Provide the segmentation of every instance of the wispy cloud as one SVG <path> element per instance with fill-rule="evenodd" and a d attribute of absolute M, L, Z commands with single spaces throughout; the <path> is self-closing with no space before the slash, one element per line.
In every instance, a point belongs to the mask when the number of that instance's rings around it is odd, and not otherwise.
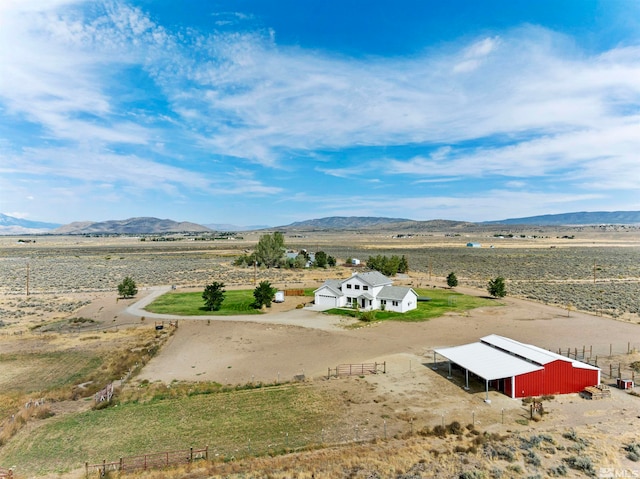
<path fill-rule="evenodd" d="M 416 187 L 490 178 L 504 183 L 507 193 L 534 178 L 575 188 L 564 196 L 532 190 L 528 199 L 546 207 L 592 197 L 584 191 L 638 190 L 640 137 L 640 46 L 632 44 L 597 53 L 583 51 L 567 37 L 540 27 L 525 26 L 429 49 L 409 57 L 349 57 L 331 52 L 278 44 L 271 30 L 232 29 L 235 23 L 251 24 L 254 16 L 240 12 L 212 13 L 221 30 L 212 33 L 189 28 L 170 30 L 156 23 L 148 13 L 119 1 L 91 2 L 84 0 L 6 0 L 0 3 L 0 107 L 5 118 L 30 130 L 29 142 L 0 138 L 0 171 L 17 177 L 66 179 L 65 189 L 77 187 L 71 183 L 122 185 L 125 190 L 112 189 L 113 199 L 126 190 L 160 191 L 180 199 L 195 191 L 213 196 L 233 194 L 275 196 L 286 193 L 296 197 L 295 181 L 284 183 L 266 172 L 307 172 L 338 180 L 358 178 L 380 187 L 398 182 Z M 446 211 L 460 214 L 466 199 L 452 195 L 422 199 L 416 191 L 404 191 L 397 197 L 384 197 L 384 205 L 375 207 L 392 213 L 402 207 L 423 217 L 427 206 L 437 204 Z M 374 207 L 365 197 L 348 202 L 361 212 Z M 486 188 L 473 201 L 478 205 L 497 192 Z M 238 175 L 255 169 L 263 174 Z"/>

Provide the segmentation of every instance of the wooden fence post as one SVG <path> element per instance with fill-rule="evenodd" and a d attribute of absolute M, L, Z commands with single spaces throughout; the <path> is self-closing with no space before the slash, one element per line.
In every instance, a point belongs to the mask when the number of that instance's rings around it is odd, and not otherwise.
<path fill-rule="evenodd" d="M 119 461 L 119 469 L 121 472 L 124 468 L 124 461 L 122 457 L 121 457 Z"/>
<path fill-rule="evenodd" d="M 88 469 L 89 467 L 88 462 L 85 462 L 85 473 L 86 479 L 88 479 L 89 473 L 88 474 Z"/>
<path fill-rule="evenodd" d="M 189 462 L 193 462 L 193 447 L 190 447 L 190 451 Z"/>
<path fill-rule="evenodd" d="M 209 447 L 208 444 L 205 448 L 205 459 L 208 460 L 208 451 Z"/>

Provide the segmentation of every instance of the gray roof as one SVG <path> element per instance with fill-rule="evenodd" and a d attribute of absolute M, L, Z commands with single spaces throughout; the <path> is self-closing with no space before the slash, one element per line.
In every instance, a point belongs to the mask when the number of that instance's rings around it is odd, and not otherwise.
<path fill-rule="evenodd" d="M 371 272 L 359 273 L 356 276 L 367 283 L 372 286 L 379 286 L 388 285 L 392 284 L 392 280 L 387 277 L 381 273 L 377 271 L 369 271 Z M 352 277 L 342 281 L 344 282 L 354 277 Z"/>
<path fill-rule="evenodd" d="M 360 298 L 364 298 L 370 300 L 374 300 L 375 298 L 370 294 L 366 292 L 364 292 L 357 297 Z"/>
<path fill-rule="evenodd" d="M 314 291 L 314 293 L 325 287 L 329 289 L 337 296 L 343 296 L 343 294 L 340 288 L 343 280 L 329 279 L 325 281 L 325 282 L 322 286 Z"/>
<path fill-rule="evenodd" d="M 402 301 L 410 291 L 414 291 L 410 287 L 396 286 L 384 286 L 377 295 L 378 299 L 395 300 Z M 417 296 L 415 292 L 413 293 Z"/>

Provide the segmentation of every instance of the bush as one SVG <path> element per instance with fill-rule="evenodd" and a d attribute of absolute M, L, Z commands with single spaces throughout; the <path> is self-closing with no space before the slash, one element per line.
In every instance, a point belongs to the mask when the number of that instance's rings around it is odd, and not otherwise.
<path fill-rule="evenodd" d="M 590 476 L 595 476 L 595 469 L 591 460 L 588 456 L 571 456 L 563 460 L 573 469 L 585 472 L 587 474 Z"/>
<path fill-rule="evenodd" d="M 371 322 L 375 320 L 376 318 L 376 311 L 374 310 L 371 310 L 367 311 L 362 311 L 360 314 L 358 319 L 365 322 Z"/>
<path fill-rule="evenodd" d="M 634 462 L 636 462 L 640 461 L 640 443 L 631 443 L 624 446 L 624 449 L 627 453 L 626 457 L 630 460 Z"/>
<path fill-rule="evenodd" d="M 549 476 L 554 477 L 566 476 L 568 471 L 566 467 L 563 463 L 559 465 L 551 468 L 547 471 Z"/>

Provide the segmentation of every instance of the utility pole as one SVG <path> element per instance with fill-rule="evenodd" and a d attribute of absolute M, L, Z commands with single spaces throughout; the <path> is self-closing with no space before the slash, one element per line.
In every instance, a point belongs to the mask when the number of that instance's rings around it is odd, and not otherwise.
<path fill-rule="evenodd" d="M 31 263 L 27 262 L 26 277 L 26 296 L 29 296 L 29 286 L 30 268 L 30 264 Z"/>

